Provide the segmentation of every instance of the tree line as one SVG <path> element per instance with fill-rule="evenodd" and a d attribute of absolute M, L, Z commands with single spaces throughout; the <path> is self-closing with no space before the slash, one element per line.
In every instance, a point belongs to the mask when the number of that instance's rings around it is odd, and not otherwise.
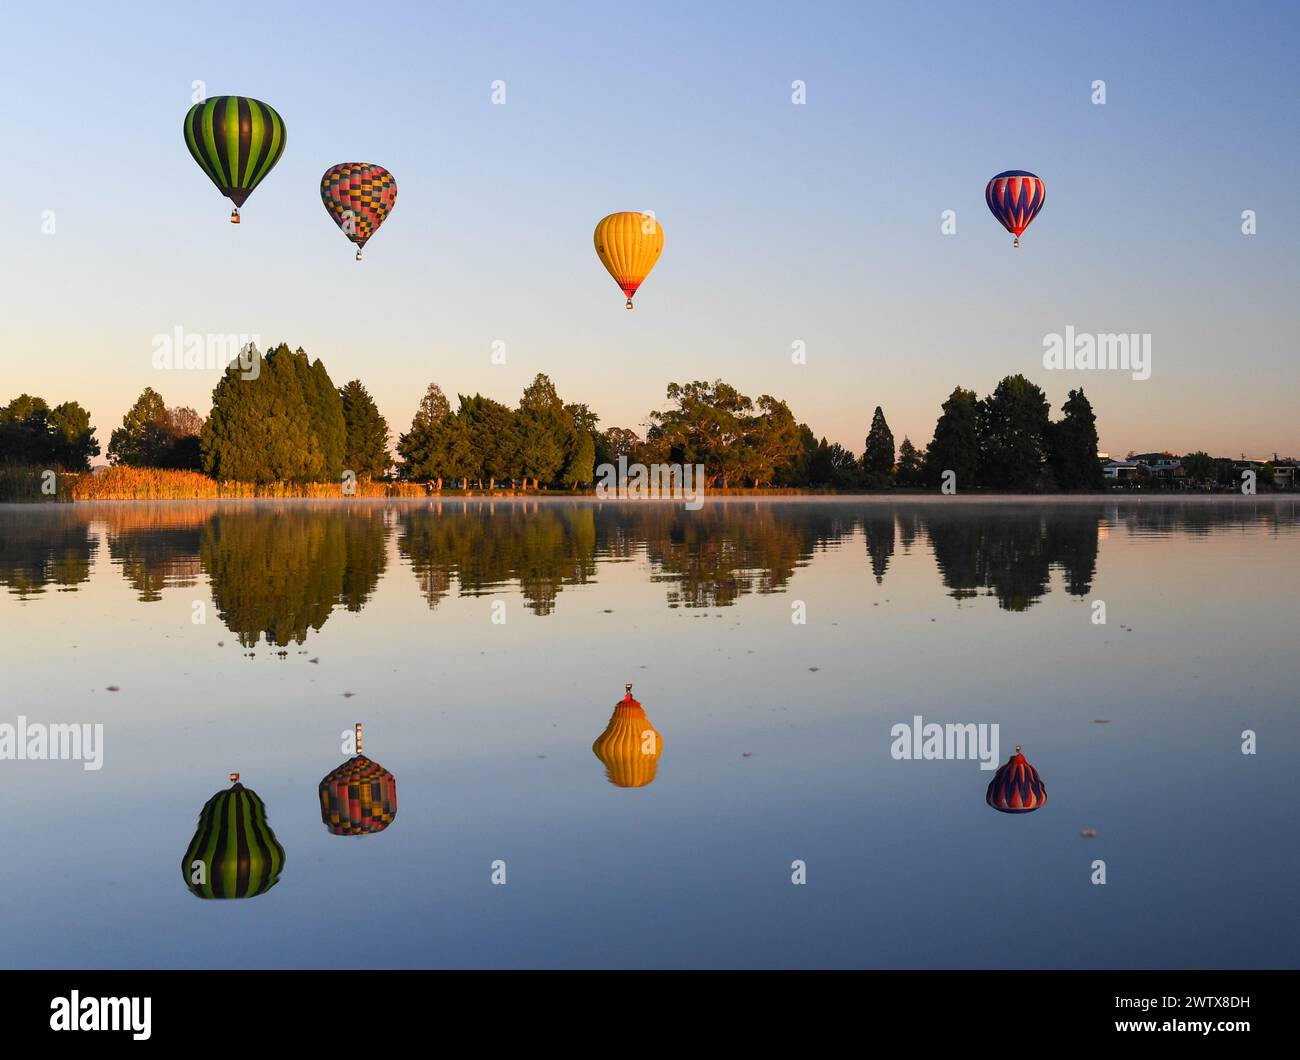
<path fill-rule="evenodd" d="M 817 435 L 781 400 L 767 393 L 753 399 L 722 380 L 669 383 L 666 407 L 650 412 L 643 436 L 626 427 L 601 428 L 598 415 L 585 404 L 564 401 L 547 375 L 537 374 L 513 407 L 478 393 L 457 396 L 455 407 L 436 383 L 429 383 L 410 425 L 390 451 L 391 428 L 360 379 L 336 387 L 321 360 L 283 345 L 232 362 L 214 389 L 207 417 L 188 407 L 168 407 L 161 395 L 148 386 L 111 434 L 106 455 L 115 466 L 199 471 L 217 480 L 260 484 L 274 482 L 337 482 L 348 471 L 362 481 L 386 479 L 494 488 L 500 483 L 575 488 L 594 482 L 597 466 L 619 462 L 703 465 L 708 483 L 716 488 L 777 486 L 840 489 L 942 486 L 950 472 L 958 489 L 983 488 L 1015 491 L 1100 489 L 1104 486 L 1094 411 L 1082 389 L 1071 390 L 1055 420 L 1043 390 L 1020 374 L 1005 377 L 987 397 L 957 386 L 943 404 L 929 444 L 920 449 L 906 436 L 898 446 L 881 407 L 876 407 L 860 454 Z M 0 408 L 0 462 L 85 471 L 100 448 L 86 411 L 74 401 L 51 408 L 42 399 L 24 394 Z M 1201 467 L 1203 454 L 1190 454 L 1188 472 Z"/>

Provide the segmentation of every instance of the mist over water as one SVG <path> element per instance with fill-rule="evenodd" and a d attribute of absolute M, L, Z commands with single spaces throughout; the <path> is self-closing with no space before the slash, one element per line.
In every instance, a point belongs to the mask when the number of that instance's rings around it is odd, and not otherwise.
<path fill-rule="evenodd" d="M 489 500 L 0 506 L 0 633 L 5 677 L 0 722 L 103 724 L 102 769 L 67 761 L 0 761 L 0 790 L 25 811 L 1 822 L 0 896 L 9 912 L 1 961 L 11 967 L 330 967 L 360 946 L 377 966 L 565 966 L 1172 967 L 1295 966 L 1300 937 L 1293 911 L 1300 831 L 1295 764 L 1300 744 L 1294 685 L 1300 517 L 1293 499 L 1075 500 L 712 499 L 694 513 L 670 504 Z M 190 894 L 180 869 L 203 807 L 235 771 L 260 798 L 285 860 L 275 884 L 247 900 L 203 901 Z M 998 725 L 1003 762 L 1019 743 L 1047 785 L 1048 805 L 1023 817 L 997 814 L 984 803 L 991 774 L 972 761 L 894 761 L 889 730 L 920 715 L 926 722 Z M 347 758 L 340 739 L 362 720 L 367 754 L 397 778 L 397 817 L 377 835 L 332 835 L 322 823 L 318 782 Z M 625 759 L 615 708 L 628 681 L 656 738 L 654 763 Z M 1240 753 L 1245 729 L 1257 733 L 1258 754 Z M 1106 861 L 1107 884 L 1090 883 L 1094 860 Z M 807 884 L 791 885 L 793 861 L 807 864 Z M 489 882 L 495 860 L 506 862 L 507 884 Z"/>

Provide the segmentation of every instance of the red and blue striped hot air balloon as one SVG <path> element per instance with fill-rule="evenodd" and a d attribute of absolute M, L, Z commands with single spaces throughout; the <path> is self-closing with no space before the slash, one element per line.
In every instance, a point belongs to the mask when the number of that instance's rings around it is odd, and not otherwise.
<path fill-rule="evenodd" d="M 1013 247 L 1020 247 L 1019 237 L 1042 209 L 1045 201 L 1045 184 L 1037 175 L 1021 170 L 1012 170 L 999 173 L 989 181 L 986 187 L 986 201 L 990 210 L 998 221 L 1015 236 Z"/>
<path fill-rule="evenodd" d="M 1043 806 L 1047 800 L 1046 789 L 1036 769 L 1021 754 L 1021 747 L 1017 745 L 1015 754 L 997 770 L 987 789 L 986 800 L 988 805 L 1001 812 L 1015 814 L 1031 812 Z"/>

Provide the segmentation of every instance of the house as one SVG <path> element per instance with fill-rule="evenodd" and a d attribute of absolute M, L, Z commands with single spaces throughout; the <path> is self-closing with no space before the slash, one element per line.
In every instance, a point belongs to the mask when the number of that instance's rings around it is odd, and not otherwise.
<path fill-rule="evenodd" d="M 1185 474 L 1183 470 L 1180 458 L 1168 453 L 1145 453 L 1136 455 L 1131 459 L 1139 465 L 1139 474 L 1144 474 L 1160 478 L 1179 478 Z"/>
<path fill-rule="evenodd" d="M 1135 479 L 1139 473 L 1139 467 L 1137 463 L 1132 461 L 1121 461 L 1108 459 L 1102 465 L 1104 478 L 1111 481 L 1119 481 Z"/>

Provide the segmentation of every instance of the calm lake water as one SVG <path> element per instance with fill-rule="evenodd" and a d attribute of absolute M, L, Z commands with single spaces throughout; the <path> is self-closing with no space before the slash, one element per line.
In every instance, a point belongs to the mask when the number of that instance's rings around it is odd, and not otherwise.
<path fill-rule="evenodd" d="M 0 761 L 2 964 L 11 967 L 549 966 L 1214 967 L 1300 965 L 1300 723 L 1297 670 L 1300 513 L 1293 498 L 1079 503 L 713 500 L 697 513 L 665 504 L 491 501 L 0 506 L 1 723 L 102 723 L 102 769 L 71 761 Z M 190 894 L 180 868 L 203 807 L 235 770 L 261 798 L 286 862 L 273 888 L 247 900 L 202 900 Z M 1020 743 L 1047 786 L 1049 803 L 1031 815 L 1001 815 L 984 803 L 991 774 L 974 761 L 895 761 L 891 728 L 923 722 L 997 724 L 1003 763 Z M 322 824 L 318 783 L 345 759 L 342 735 L 364 721 L 366 753 L 397 778 L 398 814 L 380 834 L 337 837 Z M 660 741 L 649 764 L 609 739 L 603 761 L 593 751 L 629 681 Z M 1242 754 L 1243 730 L 1256 733 L 1258 754 Z M 794 861 L 806 864 L 806 884 L 791 884 Z"/>

